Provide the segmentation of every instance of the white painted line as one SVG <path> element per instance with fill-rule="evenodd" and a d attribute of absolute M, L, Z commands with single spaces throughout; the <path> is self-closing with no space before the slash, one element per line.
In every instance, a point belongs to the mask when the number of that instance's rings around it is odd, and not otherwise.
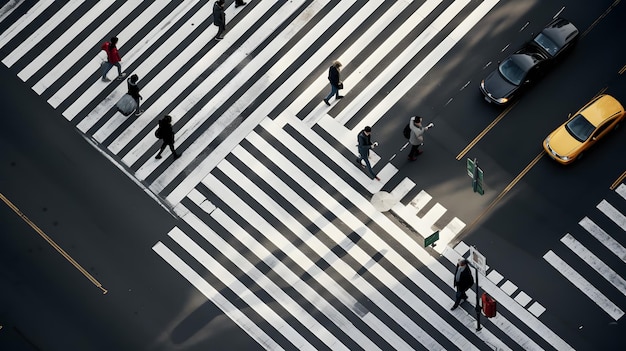
<path fill-rule="evenodd" d="M 165 261 L 211 301 L 217 305 L 225 314 L 245 331 L 256 341 L 265 348 L 271 350 L 285 350 L 271 338 L 242 312 L 237 307 L 232 304 L 218 291 L 209 284 L 202 276 L 197 273 L 161 242 L 157 242 L 152 249 Z M 250 307 L 255 308 L 255 306 Z"/>
<path fill-rule="evenodd" d="M 332 145 L 331 145 L 318 134 L 306 126 L 303 122 L 296 118 L 293 118 L 289 124 L 314 145 L 323 153 L 333 160 L 338 168 L 342 169 L 372 193 L 375 193 L 381 190 L 384 184 L 384 181 L 377 181 L 370 178 L 369 174 L 360 169 L 352 160 L 346 161 L 342 154 Z M 272 120 L 266 117 L 260 124 L 265 127 L 271 124 L 273 129 L 275 125 Z M 390 166 L 394 174 L 398 171 L 394 166 L 389 164 L 385 166 Z M 392 177 L 388 175 L 386 177 L 380 179 L 388 179 Z M 382 176 L 379 172 L 378 177 Z"/>
<path fill-rule="evenodd" d="M 623 183 L 619 185 L 615 191 L 623 198 L 626 199 L 626 185 L 624 185 Z"/>
<path fill-rule="evenodd" d="M 54 60 L 50 60 L 49 56 L 47 63 L 53 63 L 58 62 L 46 75 L 33 86 L 33 90 L 40 95 L 51 85 L 67 72 L 75 64 L 75 60 L 93 50 L 94 44 L 99 45 L 103 33 L 107 33 L 111 31 L 124 19 L 127 14 L 132 12 L 135 8 L 141 4 L 140 2 L 130 1 L 123 4 L 97 28 L 68 54 L 62 58 L 57 55 Z M 84 27 L 79 29 L 84 31 Z M 93 66 L 98 68 L 100 66 Z"/>
<path fill-rule="evenodd" d="M 1 22 L 7 17 L 25 1 L 23 0 L 8 0 L 0 9 L 0 22 Z"/>
<path fill-rule="evenodd" d="M 464 256 L 470 249 L 470 248 L 464 241 L 460 241 L 454 248 L 454 249 L 460 256 Z"/>
<path fill-rule="evenodd" d="M 366 266 L 372 258 L 357 245 L 353 245 L 352 241 L 346 240 L 346 236 L 320 213 L 303 200 L 300 196 L 279 178 L 243 148 L 239 147 L 232 151 L 241 161 L 256 171 L 269 184 L 288 201 L 320 228 L 324 228 L 325 233 L 348 252 L 350 256 Z M 310 243 L 319 240 L 295 219 L 272 200 L 227 161 L 223 161 L 217 167 L 244 188 L 269 211 L 295 233 L 308 233 L 300 238 L 303 242 Z M 456 334 L 453 328 L 412 293 L 408 289 L 388 272 L 377 265 L 370 265 L 368 271 L 419 313 L 446 337 Z M 421 335 L 425 332 L 395 306 L 388 301 L 376 288 L 363 279 L 351 278 L 364 295 L 373 301 L 395 321 L 402 326 L 419 341 L 430 349 L 437 349 L 437 344 L 433 344 L 434 340 L 426 339 Z M 340 205 L 331 207 L 335 216 L 354 228 L 365 228 L 365 224 L 355 218 L 346 218 L 347 210 Z M 351 276 L 361 278 L 358 274 L 342 260 L 338 258 L 332 260 L 333 267 L 349 281 Z M 285 173 L 292 174 L 294 165 L 282 158 L 278 161 L 269 155 Z M 456 337 L 453 339 L 461 349 L 473 348 L 470 343 L 462 338 Z M 318 255 L 327 258 L 334 255 L 328 252 L 328 248 L 320 243 Z M 370 244 L 387 253 L 390 249 L 380 242 Z M 206 181 L 206 184 L 213 184 L 216 180 Z M 262 145 L 258 150 L 267 150 Z M 312 183 L 312 179 L 306 179 L 307 183 Z M 370 240 L 365 235 L 362 240 Z M 298 177 L 300 183 L 305 179 Z M 300 184 L 305 188 L 309 184 Z M 254 145 L 259 145 L 255 138 Z M 320 192 L 315 193 L 321 196 Z"/>
<path fill-rule="evenodd" d="M 354 128 L 358 129 L 366 125 L 373 125 L 409 91 L 428 71 L 444 56 L 455 46 L 457 42 L 469 32 L 499 1 L 497 0 L 485 0 L 480 3 L 453 31 L 410 72 L 406 74 L 406 78 L 396 85 L 394 89 L 387 94 L 385 98 L 370 111 Z"/>
<path fill-rule="evenodd" d="M 119 48 L 122 52 L 122 70 L 130 66 L 174 25 L 190 8 L 196 4 L 199 0 L 189 0 L 181 3 L 177 8 L 173 10 L 144 37 L 146 38 L 129 49 L 127 42 L 121 38 L 130 38 L 138 32 L 149 22 L 146 17 L 150 18 L 157 15 L 156 8 L 168 3 L 155 2 L 130 24 L 117 34 L 121 44 Z M 81 86 L 86 81 L 93 75 L 94 71 L 100 72 L 99 64 L 103 60 L 99 57 L 105 52 L 101 51 L 89 64 L 84 67 L 51 97 L 48 101 L 55 109 Z M 68 120 L 72 120 L 82 110 L 100 93 L 105 85 L 97 80 L 86 90 L 91 92 L 86 95 L 83 91 L 80 98 L 62 113 Z M 88 127 L 80 130 L 87 130 L 117 102 L 117 94 L 105 99 L 102 106 L 97 107 L 96 120 L 91 122 Z M 144 62 L 133 72 L 139 75 L 141 80 L 145 72 L 149 72 L 155 66 L 144 66 Z M 160 52 L 165 55 L 169 52 L 170 48 L 162 48 Z M 87 123 L 95 117 L 90 114 L 86 117 Z M 114 101 L 107 105 L 108 100 Z"/>
<path fill-rule="evenodd" d="M 340 194 L 350 201 L 355 208 L 361 211 L 387 232 L 401 245 L 405 246 L 413 256 L 409 258 L 402 257 L 390 248 L 384 256 L 398 269 L 411 279 L 415 284 L 426 292 L 447 311 L 452 303 L 452 273 L 433 257 L 401 228 L 384 214 L 380 213 L 351 186 L 338 176 L 308 150 L 298 143 L 277 124 L 268 123 L 264 127 L 276 138 L 283 143 L 291 145 L 292 151 L 306 163 L 310 165 L 313 170 L 328 181 Z M 293 165 L 271 145 L 263 139 L 259 138 L 256 148 L 272 160 L 284 159 L 280 163 L 290 166 L 285 171 L 291 178 L 300 183 L 303 188 L 318 199 L 327 208 L 337 209 L 334 213 L 339 216 L 339 208 L 342 211 L 340 217 L 353 231 L 364 234 L 360 237 L 374 247 L 380 248 L 389 247 L 378 235 L 362 225 L 360 221 L 316 183 L 309 180 L 309 176 Z M 421 262 L 446 283 L 450 286 L 450 295 L 443 292 L 430 280 L 433 278 L 427 278 L 414 268 L 415 259 Z M 478 336 L 488 344 L 503 349 L 510 349 L 502 341 L 484 328 Z M 458 318 L 462 324 L 473 330 L 475 320 L 468 313 L 450 313 Z M 511 334 L 511 339 L 522 345 L 533 344 L 523 332 L 518 335 L 509 333 L 511 327 L 506 325 L 507 334 Z M 540 336 L 544 330 L 539 330 Z"/>
<path fill-rule="evenodd" d="M 409 62 L 450 22 L 471 2 L 468 0 L 456 0 L 451 4 L 426 28 L 420 34 L 408 47 L 395 57 L 393 61 L 385 64 L 385 70 L 379 75 L 383 77 L 392 77 Z M 344 109 L 341 112 L 336 118 L 339 123 L 344 124 L 366 105 L 375 95 L 379 93 L 383 86 L 388 83 L 388 79 L 377 79 L 371 83 Z M 411 22 L 411 26 L 416 26 L 425 17 L 436 8 L 438 2 L 426 2 L 424 11 L 417 14 L 416 22 Z M 379 57 L 376 55 L 388 55 L 389 51 L 386 51 L 372 54 L 373 57 Z M 350 82 L 348 78 L 343 84 L 350 86 Z M 359 125 L 358 130 L 368 124 Z M 431 69 L 427 68 L 424 73 Z"/>
<path fill-rule="evenodd" d="M 501 287 L 502 290 L 510 296 L 517 290 L 517 286 L 513 283 L 511 281 L 507 280 Z"/>
<path fill-rule="evenodd" d="M 279 18 L 269 21 L 247 41 L 240 50 L 235 51 L 228 60 L 212 73 L 212 77 L 206 79 L 199 85 L 170 113 L 174 118 L 187 112 L 214 87 L 216 80 L 220 80 L 242 61 L 249 61 L 248 53 L 253 50 L 270 35 L 275 35 L 274 39 L 244 67 L 183 126 L 176 136 L 178 145 L 183 142 L 196 131 L 196 128 L 204 122 L 254 75 L 294 36 L 305 26 L 311 16 L 315 15 L 329 0 L 312 2 L 307 8 L 278 35 L 272 31 L 281 24 Z M 198 163 L 196 157 L 227 127 L 239 116 L 242 111 L 264 91 L 272 82 L 268 79 L 258 79 L 255 84 L 199 137 L 192 144 L 175 163 L 160 176 L 156 183 L 160 186 L 164 187 L 191 163 Z M 243 35 L 249 26 L 236 26 L 216 47 L 220 50 L 212 50 L 197 64 L 210 63 L 219 58 L 228 47 L 228 43 Z M 170 199 L 177 202 L 215 166 L 204 167 L 202 162 L 195 174 L 188 174 L 184 181 L 188 186 L 177 192 L 175 200 L 170 193 Z M 124 156 L 123 162 L 130 165 L 137 161 L 155 142 L 150 133 L 141 142 L 135 145 L 128 154 Z M 143 179 L 152 173 L 160 164 L 151 160 L 143 164 L 138 171 L 138 177 Z M 268 10 L 274 3 L 268 2 L 257 5 L 249 15 L 255 20 L 263 16 L 264 10 Z M 236 137 L 240 132 L 239 127 L 225 140 L 219 145 L 233 145 L 228 151 L 242 140 Z M 165 94 L 162 106 L 169 104 L 168 94 L 178 95 L 183 89 L 182 84 L 186 84 L 188 80 L 181 80 L 181 86 L 176 86 L 172 93 Z M 294 11 L 301 5 L 297 3 L 284 3 L 279 14 L 284 10 Z M 110 147 L 120 149 L 126 143 L 127 135 L 123 135 Z M 257 121 L 265 116 L 253 112 L 253 116 L 245 120 Z M 217 150 L 213 150 L 207 157 L 212 158 Z M 154 109 L 160 110 L 159 104 Z M 195 175 L 199 173 L 203 176 Z"/>
<path fill-rule="evenodd" d="M 110 6 L 114 5 L 114 1 L 109 0 L 97 1 L 90 10 L 86 13 L 44 50 L 23 69 L 17 74 L 23 81 L 27 80 L 48 62 L 54 60 L 59 50 L 71 42 L 71 39 L 84 30 L 89 24 L 98 19 L 101 14 Z"/>
<path fill-rule="evenodd" d="M 551 344 L 559 344 L 567 346 L 556 334 L 548 335 L 553 332 L 546 327 L 511 298 L 496 286 L 492 284 L 490 280 L 484 278 L 483 274 L 479 282 L 482 289 L 494 298 L 498 303 L 498 307 L 509 310 L 512 314 L 531 328 L 532 330 Z M 526 332 L 521 331 L 517 326 L 505 318 L 499 313 L 495 318 L 491 318 L 490 321 L 492 323 L 518 344 L 523 350 L 543 350 L 535 341 L 528 336 Z M 442 255 L 452 263 L 456 264 L 461 257 L 456 250 L 444 250 Z M 472 289 L 467 292 L 468 298 L 467 303 L 475 305 L 476 295 Z M 492 349 L 499 350 L 497 346 L 492 345 Z M 475 269 L 471 271 L 475 274 Z M 450 272 L 451 276 L 454 273 Z"/>
<path fill-rule="evenodd" d="M 197 205 L 199 205 L 204 201 L 207 199 L 204 196 L 204 195 L 194 188 L 187 196 L 190 200 Z"/>
<path fill-rule="evenodd" d="M 617 273 L 607 265 L 599 258 L 572 236 L 569 233 L 560 239 L 564 244 L 584 261 L 616 288 L 624 295 L 626 296 L 626 281 Z"/>
<path fill-rule="evenodd" d="M 275 300 L 271 303 L 265 303 L 252 291 L 214 258 L 180 230 L 176 227 L 168 234 L 171 238 L 200 263 L 242 300 L 252 307 L 258 309 L 259 314 L 265 318 L 278 331 L 294 345 L 299 349 L 315 349 L 298 331 L 293 328 L 289 322 L 279 315 L 269 306 L 275 302 L 280 305 L 294 317 L 299 322 L 308 329 L 331 349 L 348 350 L 338 339 L 325 328 L 279 287 L 249 262 L 240 256 L 233 263 L 240 264 L 239 268 Z M 238 252 L 231 248 L 230 254 Z M 215 234 L 211 239 L 215 239 Z"/>
<path fill-rule="evenodd" d="M 609 218 L 619 226 L 622 230 L 626 231 L 626 216 L 624 215 L 609 203 L 605 200 L 602 200 L 600 204 L 597 205 L 597 208 L 605 214 Z"/>
<path fill-rule="evenodd" d="M 55 2 L 51 0 L 43 0 L 39 1 L 34 5 L 18 20 L 14 23 L 6 30 L 2 34 L 0 38 L 0 49 L 5 45 L 17 35 L 29 24 L 34 20 L 44 11 L 51 5 Z M 8 10 L 6 14 L 7 15 L 10 13 Z M 17 5 L 10 11 L 13 11 Z M 8 7 L 9 4 L 4 5 Z M 3 5 L 3 9 L 5 8 Z"/>
<path fill-rule="evenodd" d="M 337 123 L 331 116 L 326 115 L 318 121 L 318 125 L 328 133 L 336 140 L 340 142 L 346 148 L 352 151 L 357 155 L 358 151 L 357 144 L 358 146 L 357 136 L 360 131 L 354 131 L 348 130 L 344 125 Z M 380 161 L 380 157 L 372 149 L 370 152 L 370 163 L 373 167 Z M 285 113 L 280 115 L 284 123 L 298 119 L 295 115 Z M 375 129 L 372 134 L 373 140 L 374 142 L 376 139 Z M 346 134 L 351 137 L 346 138 Z M 309 128 L 308 124 L 306 128 Z"/>
<path fill-rule="evenodd" d="M 205 185 L 231 207 L 241 213 L 245 213 L 244 219 L 254 227 L 280 250 L 289 254 L 290 258 L 319 283 L 323 286 L 348 308 L 356 314 L 352 307 L 358 303 L 356 299 L 323 270 L 318 267 L 314 262 L 296 247 L 264 218 L 254 211 L 251 207 L 210 173 L 203 181 Z M 390 328 L 376 317 L 368 325 L 396 349 L 411 349 L 409 345 L 395 334 Z M 245 230 L 238 226 L 229 231 L 239 237 Z M 336 264 L 342 260 L 332 258 L 332 252 L 327 249 L 330 264 Z M 224 222 L 228 218 L 218 218 L 215 213 L 213 217 L 224 227 L 229 228 Z M 309 247 L 313 249 L 319 248 L 314 241 Z M 280 206 L 274 206 L 273 210 L 280 210 Z M 261 245 L 248 246 L 256 248 Z M 239 183 L 246 179 L 238 179 Z M 225 161 L 219 165 L 224 165 Z M 278 264 L 277 260 L 274 265 Z"/>
<path fill-rule="evenodd" d="M 587 217 L 585 217 L 578 223 L 586 230 L 619 258 L 626 263 L 626 248 L 617 241 L 607 234 L 606 232 Z"/>
<path fill-rule="evenodd" d="M 149 72 L 162 63 L 166 56 L 174 52 L 179 47 L 180 43 L 189 37 L 195 29 L 194 23 L 200 22 L 206 18 L 205 11 L 210 11 L 212 5 L 208 3 L 198 11 L 176 30 L 174 34 L 170 34 L 165 41 L 161 43 L 158 50 L 152 49 L 150 56 L 142 60 L 134 72 L 143 78 L 143 72 Z M 138 81 L 142 88 L 140 94 L 147 100 L 167 79 L 172 77 L 180 66 L 173 68 L 172 61 L 183 66 L 191 56 L 188 51 L 199 50 L 196 38 L 192 46 L 183 48 L 181 53 L 168 63 L 166 67 L 160 69 L 155 77 L 149 82 Z M 127 84 L 119 84 L 116 89 L 112 92 L 78 124 L 78 128 L 83 131 L 87 131 L 100 117 L 111 109 L 122 95 L 127 92 Z M 98 80 L 80 96 L 80 100 L 92 101 L 101 92 L 103 83 Z M 86 103 L 82 101 L 75 101 L 64 113 L 68 119 L 70 114 L 74 114 L 86 107 Z M 153 121 L 156 116 L 144 113 L 135 122 L 148 120 Z M 124 55 L 122 65 L 128 65 L 140 57 L 135 56 L 128 61 Z M 210 40 L 209 32 L 204 32 L 198 37 L 205 37 L 205 43 Z M 101 141 L 107 135 L 95 134 L 95 139 Z M 100 129 L 114 130 L 115 126 L 105 125 Z M 121 123 L 118 118 L 107 123 Z M 133 129 L 131 125 L 128 129 Z"/>
<path fill-rule="evenodd" d="M 514 298 L 520 305 L 525 307 L 528 303 L 532 300 L 530 296 L 527 295 L 524 291 L 520 291 Z"/>
<path fill-rule="evenodd" d="M 363 51 L 373 39 L 381 33 L 398 15 L 402 13 L 411 2 L 409 1 L 397 1 L 386 12 L 378 17 L 375 23 L 371 25 L 342 53 L 336 59 L 343 63 L 343 69 L 351 64 L 355 57 L 362 54 Z M 304 118 L 304 122 L 310 127 L 314 125 L 316 121 L 325 116 L 328 109 L 326 105 L 322 103 L 322 96 L 318 95 L 321 90 L 329 89 L 328 70 L 326 69 L 315 81 L 307 86 L 306 90 L 295 99 L 285 110 L 297 112 L 310 102 L 312 96 L 319 96 L 318 105 L 309 115 Z M 372 60 L 380 61 L 383 56 L 376 56 L 378 52 L 384 52 L 388 53 L 398 42 L 402 40 L 409 31 L 403 29 L 417 25 L 411 16 L 392 34 L 387 37 L 384 43 L 379 46 L 375 52 L 367 55 L 366 62 Z M 366 68 L 365 63 L 355 69 L 351 75 L 347 78 L 343 94 L 349 93 L 351 87 L 355 86 L 363 77 L 367 73 L 375 66 L 371 64 Z M 441 0 L 428 0 L 428 4 L 441 2 Z M 328 90 L 323 93 L 324 98 L 327 94 Z M 427 5 L 422 5 L 422 7 L 427 7 Z"/>
<path fill-rule="evenodd" d="M 207 46 L 207 42 L 212 42 L 215 34 L 213 30 L 206 30 L 187 46 L 172 60 L 146 85 L 146 95 L 151 96 L 164 86 L 170 78 L 175 77 L 176 81 L 152 103 L 143 115 L 128 127 L 108 146 L 113 153 L 118 153 L 131 142 L 145 128 L 151 124 L 156 127 L 154 121 L 162 115 L 162 111 L 168 107 L 174 99 L 182 97 L 181 94 L 213 65 L 228 48 L 227 42 L 220 42 L 214 48 L 210 50 L 189 69 L 181 75 L 176 74 L 178 70 Z M 220 66 L 211 72 L 207 78 L 190 93 L 174 108 L 168 113 L 175 119 L 185 115 L 194 107 L 198 107 L 198 102 L 220 81 L 240 63 L 250 59 L 248 53 L 254 51 L 260 43 L 264 41 L 270 29 L 280 25 L 280 19 L 289 17 L 292 11 L 297 7 L 295 3 L 283 6 L 277 11 L 234 52 L 225 61 L 216 63 Z M 147 133 L 122 160 L 130 166 L 149 149 L 156 141 L 152 133 Z M 211 114 L 197 113 L 194 118 L 178 129 L 176 138 L 179 145 L 208 118 Z M 271 7 L 273 3 L 260 3 L 245 17 L 255 19 L 262 17 Z M 119 123 L 104 126 L 95 134 L 97 138 L 106 139 L 119 127 Z M 235 27 L 227 34 L 230 41 L 243 35 L 248 26 Z M 191 19 L 192 23 L 203 20 L 201 18 Z M 152 160 L 151 164 L 157 165 L 161 162 Z M 229 95 L 237 91 L 223 91 Z M 240 85 L 245 83 L 240 80 L 236 80 Z"/>
<path fill-rule="evenodd" d="M 528 308 L 529 313 L 530 312 L 537 317 L 538 317 L 547 309 L 540 304 L 541 303 L 535 302 Z"/>
<path fill-rule="evenodd" d="M 424 190 L 421 190 L 410 202 L 409 204 L 415 209 L 415 214 L 416 214 L 428 204 L 432 198 L 433 197 Z"/>
<path fill-rule="evenodd" d="M 440 230 L 439 238 L 438 243 L 433 249 L 441 254 L 444 250 L 448 248 L 448 244 L 462 231 L 466 224 L 456 217 L 454 217 L 444 228 Z"/>
<path fill-rule="evenodd" d="M 16 48 L 1 61 L 8 67 L 10 67 L 37 44 L 47 35 L 60 23 L 64 21 L 74 10 L 84 3 L 84 1 L 69 1 L 64 7 L 59 10 Z"/>
<path fill-rule="evenodd" d="M 435 228 L 435 224 L 447 211 L 447 209 L 437 202 L 421 219 L 426 223 L 430 224 L 430 230 L 433 231 L 440 229 L 441 228 Z"/>
<path fill-rule="evenodd" d="M 614 319 L 617 320 L 623 316 L 624 312 L 597 289 L 582 276 L 559 257 L 551 251 L 549 251 L 544 255 L 544 259 L 549 263 L 560 273 L 582 292 Z"/>
<path fill-rule="evenodd" d="M 312 69 L 332 51 L 336 49 L 345 39 L 345 35 L 340 29 L 329 39 L 306 61 L 269 97 L 247 118 L 243 121 L 227 140 L 221 143 L 185 178 L 167 198 L 171 201 L 178 201 L 193 187 L 251 131 L 257 126 L 261 119 L 268 115 L 284 99 L 285 95 L 290 93 L 304 79 L 309 76 Z M 319 34 L 324 32 L 332 23 L 333 19 L 326 16 L 319 22 L 297 43 L 270 68 L 264 78 L 259 80 L 227 111 L 220 118 L 216 125 L 229 125 L 240 113 L 246 107 L 253 101 L 260 92 L 265 90 L 278 75 L 284 72 L 284 68 L 292 64 L 293 57 L 297 57 L 317 39 Z M 219 133 L 211 127 L 182 155 L 182 160 L 188 152 L 192 158 L 204 151 L 206 147 Z M 185 164 L 176 165 L 175 163 L 153 183 L 153 187 L 160 190 L 172 181 L 182 170 Z M 367 2 L 353 17 L 344 24 L 342 28 L 356 28 L 369 16 L 368 11 L 373 11 L 371 2 Z M 348 2 L 343 1 L 333 8 L 333 14 L 344 12 Z"/>
<path fill-rule="evenodd" d="M 501 274 L 494 269 L 488 275 L 487 273 L 487 277 L 491 282 L 492 280 L 493 284 L 497 285 L 502 281 L 503 277 Z"/>
<path fill-rule="evenodd" d="M 402 179 L 402 180 L 391 192 L 391 193 L 394 197 L 400 201 L 415 187 L 415 184 L 410 178 L 406 177 Z"/>

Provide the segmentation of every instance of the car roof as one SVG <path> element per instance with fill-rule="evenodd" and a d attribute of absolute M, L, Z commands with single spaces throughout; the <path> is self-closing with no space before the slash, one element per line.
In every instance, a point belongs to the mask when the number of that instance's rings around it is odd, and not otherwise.
<path fill-rule="evenodd" d="M 604 94 L 595 98 L 582 109 L 581 109 L 580 113 L 596 127 L 609 117 L 615 114 L 623 112 L 624 110 L 623 106 L 614 97 Z"/>
<path fill-rule="evenodd" d="M 527 53 L 517 53 L 510 56 L 510 59 L 514 61 L 517 65 L 525 71 L 527 71 L 535 65 L 542 57 L 538 54 L 529 52 Z"/>
<path fill-rule="evenodd" d="M 542 33 L 547 36 L 553 41 L 560 47 L 564 46 L 568 42 L 578 34 L 578 30 L 572 23 L 565 19 L 561 18 L 557 18 L 542 30 Z"/>

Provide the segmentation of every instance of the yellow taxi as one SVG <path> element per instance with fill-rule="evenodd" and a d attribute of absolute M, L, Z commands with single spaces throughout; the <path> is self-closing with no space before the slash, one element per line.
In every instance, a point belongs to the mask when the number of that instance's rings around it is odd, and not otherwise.
<path fill-rule="evenodd" d="M 606 94 L 595 97 L 562 125 L 550 134 L 543 142 L 543 146 L 548 155 L 561 164 L 568 164 L 582 157 L 583 153 L 611 130 L 617 128 L 626 115 L 624 108 L 615 98 Z"/>

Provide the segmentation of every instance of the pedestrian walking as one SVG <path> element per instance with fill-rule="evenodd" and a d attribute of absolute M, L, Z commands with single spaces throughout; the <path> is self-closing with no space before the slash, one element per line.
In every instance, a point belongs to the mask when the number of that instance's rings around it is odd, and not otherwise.
<path fill-rule="evenodd" d="M 369 160 L 369 156 L 370 150 L 378 146 L 378 142 L 371 143 L 371 126 L 366 126 L 358 135 L 357 139 L 358 143 L 357 148 L 358 146 L 359 157 L 356 158 L 356 162 L 359 166 L 363 168 L 366 166 L 368 171 L 373 179 L 380 180 L 373 171 Z M 361 163 L 361 159 L 365 161 L 365 166 Z"/>
<path fill-rule="evenodd" d="M 118 50 L 116 46 L 118 39 L 117 37 L 113 37 L 107 42 L 103 43 L 101 49 L 107 53 L 107 61 L 103 63 L 102 68 L 102 81 L 107 82 L 111 81 L 107 78 L 107 74 L 112 67 L 116 66 L 118 71 L 118 75 L 117 80 L 123 80 L 127 73 L 122 73 L 121 63 L 121 57 Z"/>
<path fill-rule="evenodd" d="M 175 134 L 171 123 L 173 118 L 167 114 L 163 119 L 159 120 L 158 124 L 158 128 L 156 132 L 156 136 L 163 141 L 159 151 L 155 158 L 158 159 L 162 159 L 161 155 L 165 148 L 169 146 L 175 160 L 181 156 L 176 151 L 174 145 L 174 136 Z"/>
<path fill-rule="evenodd" d="M 135 111 L 135 116 L 140 116 L 144 111 L 139 108 L 142 97 L 139 92 L 140 88 L 138 84 L 138 77 L 136 74 L 132 74 L 127 80 L 128 88 L 128 93 L 137 103 L 137 107 Z"/>
<path fill-rule="evenodd" d="M 343 84 L 340 77 L 340 72 L 342 65 L 339 61 L 335 60 L 329 69 L 329 74 L 328 78 L 330 82 L 331 88 L 330 92 L 323 101 L 324 101 L 326 105 L 330 106 L 329 99 L 334 95 L 336 99 L 340 99 L 344 97 L 339 94 L 339 90 L 343 88 Z"/>
<path fill-rule="evenodd" d="M 235 8 L 237 8 L 241 6 L 245 6 L 247 3 L 241 0 L 235 0 Z"/>
<path fill-rule="evenodd" d="M 454 276 L 454 280 L 453 284 L 456 289 L 455 300 L 454 304 L 451 309 L 452 310 L 456 309 L 463 299 L 464 302 L 468 297 L 465 292 L 473 286 L 474 280 L 470 268 L 466 259 L 460 259 L 457 264 Z"/>
<path fill-rule="evenodd" d="M 214 3 L 213 10 L 213 21 L 214 25 L 218 27 L 218 31 L 214 39 L 218 41 L 223 39 L 223 36 L 226 29 L 225 5 L 225 0 L 218 0 Z"/>
<path fill-rule="evenodd" d="M 423 135 L 425 131 L 433 127 L 435 125 L 432 123 L 425 127 L 422 127 L 422 117 L 416 116 L 410 117 L 409 125 L 410 129 L 409 142 L 411 145 L 411 149 L 408 158 L 411 161 L 415 161 L 418 155 L 422 154 L 423 151 L 418 149 L 423 144 Z"/>

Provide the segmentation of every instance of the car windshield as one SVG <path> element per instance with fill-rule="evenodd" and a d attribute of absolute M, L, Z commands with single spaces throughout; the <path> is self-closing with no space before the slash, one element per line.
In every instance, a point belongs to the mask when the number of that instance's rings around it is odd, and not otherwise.
<path fill-rule="evenodd" d="M 555 56 L 559 48 L 555 42 L 547 36 L 542 33 L 540 33 L 535 37 L 534 41 L 536 44 L 552 56 Z"/>
<path fill-rule="evenodd" d="M 526 72 L 509 56 L 499 67 L 499 71 L 502 76 L 511 83 L 515 85 L 519 85 L 524 78 Z"/>
<path fill-rule="evenodd" d="M 569 133 L 580 142 L 583 142 L 589 138 L 589 137 L 595 129 L 595 128 L 585 117 L 580 114 L 578 114 L 569 122 L 565 126 Z"/>

